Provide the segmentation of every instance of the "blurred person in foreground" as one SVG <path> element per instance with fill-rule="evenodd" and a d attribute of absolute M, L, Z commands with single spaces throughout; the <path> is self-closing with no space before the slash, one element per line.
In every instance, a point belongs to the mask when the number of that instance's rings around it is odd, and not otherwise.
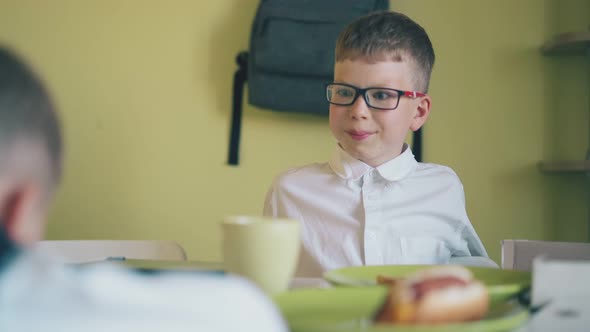
<path fill-rule="evenodd" d="M 43 237 L 46 216 L 62 174 L 62 140 L 58 117 L 47 91 L 35 73 L 13 53 L 0 46 L 0 331 L 270 331 L 274 332 L 287 330 L 279 311 L 265 295 L 246 280 L 228 275 L 182 272 L 171 272 L 152 275 L 141 274 L 110 264 L 82 267 L 66 266 L 29 248 Z"/>

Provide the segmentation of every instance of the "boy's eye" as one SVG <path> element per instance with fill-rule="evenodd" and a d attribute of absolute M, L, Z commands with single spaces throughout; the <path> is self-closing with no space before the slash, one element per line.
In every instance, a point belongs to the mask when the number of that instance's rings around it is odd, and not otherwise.
<path fill-rule="evenodd" d="M 338 88 L 336 92 L 338 96 L 343 97 L 351 97 L 354 95 L 354 91 L 350 89 L 342 88 Z"/>
<path fill-rule="evenodd" d="M 378 100 L 386 100 L 393 97 L 397 97 L 397 95 L 394 95 L 393 91 L 381 90 L 376 90 L 371 92 L 371 99 Z"/>

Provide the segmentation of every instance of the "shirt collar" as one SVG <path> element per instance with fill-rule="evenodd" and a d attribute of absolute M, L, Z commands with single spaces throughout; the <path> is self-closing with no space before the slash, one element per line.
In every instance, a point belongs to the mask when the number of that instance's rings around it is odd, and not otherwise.
<path fill-rule="evenodd" d="M 366 173 L 374 169 L 385 179 L 389 181 L 398 181 L 408 176 L 417 166 L 417 162 L 409 146 L 404 144 L 402 153 L 393 159 L 375 168 L 353 157 L 339 146 L 329 162 L 331 169 L 339 176 L 344 179 L 351 180 L 358 180 Z"/>

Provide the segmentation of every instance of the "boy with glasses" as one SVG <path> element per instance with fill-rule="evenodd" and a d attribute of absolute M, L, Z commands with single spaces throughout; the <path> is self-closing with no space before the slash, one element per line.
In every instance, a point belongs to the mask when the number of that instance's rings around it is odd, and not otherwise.
<path fill-rule="evenodd" d="M 331 131 L 338 142 L 336 152 L 329 162 L 309 165 L 287 171 L 276 178 L 267 195 L 264 211 L 265 215 L 298 219 L 302 226 L 302 249 L 296 277 L 320 277 L 324 271 L 345 266 L 397 264 L 439 264 L 454 263 L 470 265 L 497 266 L 487 254 L 466 213 L 462 183 L 452 169 L 444 166 L 417 162 L 405 140 L 409 130 L 416 131 L 427 121 L 433 100 L 426 94 L 435 57 L 429 37 L 422 27 L 403 14 L 392 12 L 378 12 L 359 18 L 342 31 L 336 43 L 334 82 L 326 85 L 326 97 L 330 104 L 329 123 Z"/>

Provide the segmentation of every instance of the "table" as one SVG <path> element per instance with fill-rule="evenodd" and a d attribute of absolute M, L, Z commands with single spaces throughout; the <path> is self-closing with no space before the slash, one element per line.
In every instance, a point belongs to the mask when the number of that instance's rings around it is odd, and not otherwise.
<path fill-rule="evenodd" d="M 586 331 L 590 325 L 590 299 L 587 295 L 578 297 L 567 297 L 558 299 L 544 307 L 530 319 L 527 323 L 516 330 L 516 332 L 533 332 L 556 331 L 560 330 L 565 331 Z M 187 271 L 209 273 L 216 273 L 225 274 L 223 264 L 219 262 L 189 261 L 162 261 L 130 259 L 110 260 L 110 261 L 87 263 L 88 264 L 114 263 L 121 264 L 144 273 L 149 273 L 161 271 Z M 295 290 L 305 288 L 328 288 L 332 287 L 330 283 L 321 278 L 295 278 L 290 284 L 289 290 Z M 437 332 L 437 327 L 432 329 Z"/>

